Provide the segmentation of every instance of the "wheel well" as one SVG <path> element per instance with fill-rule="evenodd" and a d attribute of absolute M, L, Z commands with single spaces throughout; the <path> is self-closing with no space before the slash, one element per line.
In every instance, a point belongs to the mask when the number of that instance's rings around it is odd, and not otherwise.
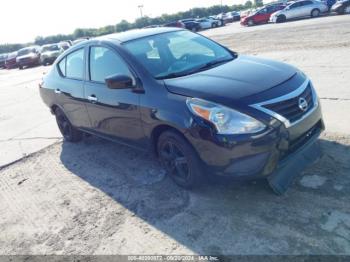
<path fill-rule="evenodd" d="M 320 12 L 320 9 L 319 8 L 316 8 L 312 9 L 311 13 L 316 10 L 319 12 Z"/>
<path fill-rule="evenodd" d="M 152 133 L 151 134 L 152 149 L 155 154 L 158 155 L 157 147 L 157 143 L 160 136 L 160 135 L 166 131 L 172 131 L 176 133 L 181 136 L 188 142 L 188 141 L 184 135 L 177 129 L 171 126 L 167 125 L 160 125 L 153 129 Z M 189 144 L 191 145 L 190 142 Z"/>
<path fill-rule="evenodd" d="M 55 112 L 58 107 L 58 106 L 54 104 L 54 106 L 53 104 L 50 108 L 52 114 L 55 114 Z"/>

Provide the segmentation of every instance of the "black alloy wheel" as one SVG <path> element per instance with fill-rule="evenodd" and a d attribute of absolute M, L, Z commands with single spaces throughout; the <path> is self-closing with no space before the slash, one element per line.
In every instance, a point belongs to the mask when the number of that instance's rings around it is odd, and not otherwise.
<path fill-rule="evenodd" d="M 82 138 L 82 132 L 73 127 L 63 112 L 60 108 L 57 108 L 55 111 L 56 121 L 60 131 L 65 140 L 69 142 L 77 142 L 81 140 Z"/>
<path fill-rule="evenodd" d="M 171 131 L 166 131 L 160 135 L 157 146 L 157 150 L 160 161 L 173 181 L 178 185 L 185 188 L 192 188 L 199 185 L 201 181 L 201 163 L 196 153 L 190 144 L 181 136 L 175 132 Z"/>

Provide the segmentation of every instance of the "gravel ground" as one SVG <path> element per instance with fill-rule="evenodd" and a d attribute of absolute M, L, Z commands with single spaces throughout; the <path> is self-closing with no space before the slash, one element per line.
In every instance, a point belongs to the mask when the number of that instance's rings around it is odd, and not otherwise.
<path fill-rule="evenodd" d="M 320 143 L 324 153 L 320 161 L 307 169 L 284 196 L 278 197 L 271 192 L 265 181 L 245 183 L 229 182 L 219 182 L 214 185 L 206 185 L 191 192 L 180 189 L 167 178 L 164 171 L 152 156 L 129 148 L 91 137 L 78 144 L 59 142 L 16 163 L 0 170 L 0 254 L 250 254 L 350 254 L 350 136 L 349 125 L 343 119 L 350 107 L 349 72 L 350 15 L 298 21 L 281 25 L 271 25 L 242 29 L 237 34 L 236 24 L 223 28 L 212 30 L 205 33 L 240 52 L 260 55 L 286 61 L 300 67 L 311 76 L 322 99 L 328 129 L 322 136 Z M 337 84 L 330 90 L 330 83 Z"/>

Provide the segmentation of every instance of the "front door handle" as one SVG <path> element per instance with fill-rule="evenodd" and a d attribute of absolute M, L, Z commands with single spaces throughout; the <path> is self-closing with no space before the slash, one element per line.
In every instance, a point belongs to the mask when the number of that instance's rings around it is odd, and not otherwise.
<path fill-rule="evenodd" d="M 61 94 L 62 93 L 60 89 L 56 89 L 53 91 L 57 94 Z"/>
<path fill-rule="evenodd" d="M 97 102 L 98 100 L 96 96 L 94 95 L 90 95 L 89 97 L 88 95 L 88 100 L 91 102 Z"/>

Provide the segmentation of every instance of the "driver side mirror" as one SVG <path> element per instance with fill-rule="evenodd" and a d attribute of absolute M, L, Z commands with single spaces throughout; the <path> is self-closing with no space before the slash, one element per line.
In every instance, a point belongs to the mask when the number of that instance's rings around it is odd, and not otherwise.
<path fill-rule="evenodd" d="M 129 76 L 125 75 L 121 75 L 117 74 L 119 75 L 114 75 L 110 76 L 105 79 L 105 82 L 108 88 L 113 89 L 121 89 L 132 88 L 133 86 L 133 79 Z"/>

